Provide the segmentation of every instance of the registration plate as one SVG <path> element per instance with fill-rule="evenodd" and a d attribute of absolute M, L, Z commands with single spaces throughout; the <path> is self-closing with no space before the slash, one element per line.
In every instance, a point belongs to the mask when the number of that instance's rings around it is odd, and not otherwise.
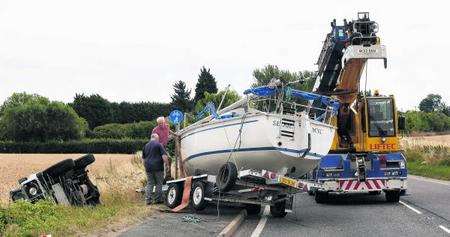
<path fill-rule="evenodd" d="M 280 183 L 284 184 L 291 187 L 295 187 L 296 188 L 297 186 L 297 182 L 298 184 L 297 180 L 291 178 L 285 177 L 281 177 L 280 179 Z"/>

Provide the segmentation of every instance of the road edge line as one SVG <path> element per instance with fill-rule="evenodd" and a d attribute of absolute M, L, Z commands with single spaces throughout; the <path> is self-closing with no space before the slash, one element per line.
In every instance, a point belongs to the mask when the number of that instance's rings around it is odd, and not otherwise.
<path fill-rule="evenodd" d="M 259 221 L 257 226 L 256 227 L 253 231 L 251 235 L 251 237 L 259 237 L 263 230 L 267 221 L 268 216 L 270 211 L 270 206 L 266 206 Z"/>
<path fill-rule="evenodd" d="M 422 212 L 409 205 L 402 201 L 399 201 L 399 203 L 403 205 L 413 211 L 417 213 L 418 214 L 422 214 Z"/>
<path fill-rule="evenodd" d="M 440 228 L 446 232 L 446 233 L 450 234 L 450 230 L 442 225 L 439 225 L 439 229 Z"/>
<path fill-rule="evenodd" d="M 408 175 L 408 177 L 418 180 L 428 182 L 439 184 L 447 186 L 450 186 L 450 181 L 445 180 L 441 180 L 427 177 L 414 175 Z"/>
<path fill-rule="evenodd" d="M 247 215 L 247 211 L 244 209 L 218 234 L 218 237 L 229 237 L 233 235 L 244 220 Z"/>

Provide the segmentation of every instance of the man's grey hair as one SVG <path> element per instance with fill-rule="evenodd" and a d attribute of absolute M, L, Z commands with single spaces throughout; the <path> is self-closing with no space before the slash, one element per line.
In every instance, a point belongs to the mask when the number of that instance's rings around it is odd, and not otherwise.
<path fill-rule="evenodd" d="M 158 124 L 165 122 L 165 118 L 162 116 L 160 117 L 158 117 L 156 121 L 157 121 Z"/>
<path fill-rule="evenodd" d="M 155 133 L 151 134 L 151 140 L 159 140 L 159 135 Z"/>

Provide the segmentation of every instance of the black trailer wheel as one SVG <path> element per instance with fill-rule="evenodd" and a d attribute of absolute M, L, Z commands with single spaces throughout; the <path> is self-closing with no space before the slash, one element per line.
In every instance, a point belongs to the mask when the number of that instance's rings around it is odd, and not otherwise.
<path fill-rule="evenodd" d="M 176 183 L 171 183 L 170 185 L 169 183 L 168 189 L 165 196 L 165 202 L 166 206 L 172 209 L 180 205 L 182 198 L 182 189 L 180 185 Z"/>
<path fill-rule="evenodd" d="M 95 158 L 92 154 L 88 154 L 74 160 L 75 167 L 78 169 L 83 169 L 87 166 L 95 162 Z"/>
<path fill-rule="evenodd" d="M 385 193 L 386 201 L 391 203 L 395 203 L 399 202 L 400 195 L 400 191 L 386 191 Z"/>
<path fill-rule="evenodd" d="M 246 210 L 248 215 L 256 215 L 260 214 L 261 210 L 261 205 L 257 204 L 246 204 L 245 207 Z"/>
<path fill-rule="evenodd" d="M 329 196 L 328 192 L 325 192 L 316 190 L 315 193 L 315 199 L 316 203 L 326 203 L 328 200 L 328 196 Z"/>
<path fill-rule="evenodd" d="M 286 216 L 287 214 L 285 207 L 286 203 L 286 201 L 284 200 L 276 203 L 272 206 L 270 206 L 270 212 L 273 217 L 278 218 L 282 218 Z"/>
<path fill-rule="evenodd" d="M 72 170 L 75 166 L 75 164 L 73 160 L 71 159 L 68 159 L 61 161 L 48 168 L 42 172 L 44 176 L 44 177 L 49 176 L 53 178 L 55 178 L 61 176 L 70 170 Z"/>
<path fill-rule="evenodd" d="M 191 202 L 192 206 L 195 211 L 201 211 L 205 209 L 207 204 L 207 202 L 205 199 L 206 194 L 206 190 L 205 183 L 204 183 L 200 181 L 196 181 L 193 185 L 191 192 Z"/>
<path fill-rule="evenodd" d="M 237 174 L 237 169 L 234 163 L 230 162 L 228 162 L 222 166 L 219 170 L 218 174 L 216 177 L 216 184 L 220 191 L 222 192 L 226 192 L 230 190 L 235 184 L 237 178 L 238 172 Z"/>
<path fill-rule="evenodd" d="M 314 188 L 309 186 L 308 184 L 307 189 L 307 191 L 308 195 L 313 196 L 315 193 Z"/>

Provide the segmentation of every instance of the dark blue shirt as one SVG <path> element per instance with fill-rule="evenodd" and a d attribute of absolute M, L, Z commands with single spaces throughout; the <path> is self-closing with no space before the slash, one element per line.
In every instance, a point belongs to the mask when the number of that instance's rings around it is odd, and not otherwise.
<path fill-rule="evenodd" d="M 147 172 L 151 172 L 164 171 L 164 162 L 162 156 L 166 154 L 166 153 L 163 147 L 159 142 L 155 141 L 150 141 L 145 146 L 144 145 L 142 158 L 144 159 L 144 165 Z"/>

